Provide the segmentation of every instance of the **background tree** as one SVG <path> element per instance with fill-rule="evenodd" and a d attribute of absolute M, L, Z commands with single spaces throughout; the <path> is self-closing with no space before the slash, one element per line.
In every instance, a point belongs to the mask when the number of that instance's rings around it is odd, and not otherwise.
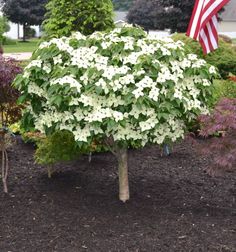
<path fill-rule="evenodd" d="M 44 15 L 46 11 L 45 6 L 48 0 L 2 0 L 3 6 L 2 10 L 8 19 L 14 23 L 17 23 L 23 25 L 23 39 L 25 42 L 25 31 L 27 26 L 34 25 L 41 25 L 44 18 Z"/>
<path fill-rule="evenodd" d="M 129 10 L 127 18 L 129 22 L 129 23 L 136 24 L 141 26 L 146 30 L 155 29 L 155 17 L 153 14 L 153 8 L 158 8 L 156 9 L 163 12 L 163 9 L 160 9 L 160 7 L 157 1 L 150 0 L 146 1 L 140 0 L 136 0 Z"/>
<path fill-rule="evenodd" d="M 128 16 L 128 20 L 130 23 L 134 23 L 144 27 L 146 29 L 153 29 L 153 30 L 157 29 L 159 30 L 170 29 L 172 33 L 177 32 L 186 32 L 192 13 L 195 1 L 196 0 L 181 0 L 183 1 L 175 0 L 135 0 L 133 4 L 129 10 Z"/>
<path fill-rule="evenodd" d="M 113 6 L 111 0 L 86 0 L 88 1 L 80 0 L 76 0 L 72 2 L 71 0 L 50 0 L 47 6 L 47 10 L 46 19 L 44 23 L 44 27 L 46 35 L 50 37 L 58 37 L 70 35 L 72 31 L 79 31 L 86 35 L 94 32 L 95 31 L 102 31 L 113 27 Z"/>
<path fill-rule="evenodd" d="M 134 0 L 113 0 L 114 9 L 117 10 L 123 11 L 127 11 L 130 7 L 132 4 Z"/>
<path fill-rule="evenodd" d="M 175 0 L 136 0 L 132 6 L 129 11 L 128 18 L 128 22 L 135 23 L 144 27 L 147 29 L 158 29 L 160 30 L 169 29 L 173 32 L 186 32 L 187 28 L 192 12 L 195 0 L 181 0 L 183 1 Z M 145 19 L 149 20 L 149 22 L 146 22 Z"/>
<path fill-rule="evenodd" d="M 0 54 L 3 53 L 2 46 L 4 38 L 4 33 L 9 31 L 10 29 L 10 25 L 9 27 L 8 20 L 5 18 L 7 17 L 0 16 Z"/>

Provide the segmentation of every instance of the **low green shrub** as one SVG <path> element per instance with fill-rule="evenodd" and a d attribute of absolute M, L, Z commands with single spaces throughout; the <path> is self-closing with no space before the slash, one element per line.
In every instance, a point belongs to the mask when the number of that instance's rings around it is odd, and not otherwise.
<path fill-rule="evenodd" d="M 14 39 L 12 39 L 8 37 L 4 37 L 3 40 L 3 45 L 16 45 L 18 41 Z"/>
<path fill-rule="evenodd" d="M 218 68 L 220 73 L 221 77 L 225 79 L 228 77 L 229 73 L 236 75 L 236 52 L 235 47 L 234 47 L 229 43 L 225 42 L 224 40 L 220 38 L 219 41 L 219 48 L 213 52 L 207 55 L 204 55 L 201 47 L 199 43 L 200 42 L 195 41 L 184 34 L 175 34 L 171 37 L 176 41 L 180 40 L 186 44 L 186 49 L 190 52 L 196 54 L 200 57 L 205 59 L 209 64 L 213 65 Z"/>
<path fill-rule="evenodd" d="M 58 131 L 49 136 L 38 141 L 37 146 L 38 147 L 35 154 L 35 158 L 37 163 L 45 165 L 51 165 L 57 163 L 57 162 L 66 161 L 73 159 L 81 153 L 80 148 L 79 150 L 78 146 L 75 141 L 74 138 L 73 134 L 67 131 Z"/>
<path fill-rule="evenodd" d="M 36 35 L 36 30 L 35 29 L 30 27 L 31 26 L 27 26 L 25 29 L 25 35 L 27 39 L 32 38 L 34 38 Z"/>
<path fill-rule="evenodd" d="M 214 104 L 218 103 L 221 99 L 222 98 L 236 98 L 236 82 L 235 82 L 231 80 L 215 80 L 214 83 L 215 91 L 213 92 L 213 96 Z"/>
<path fill-rule="evenodd" d="M 52 134 L 47 136 L 41 133 L 37 132 L 29 132 L 24 135 L 28 138 L 32 140 L 37 144 L 37 149 L 35 155 L 35 159 L 37 163 L 44 165 L 52 165 L 60 162 L 72 160 L 78 158 L 82 154 L 86 153 L 99 152 L 103 152 L 108 150 L 103 143 L 94 141 L 89 145 L 81 147 L 75 140 L 73 133 L 68 131 L 64 130 L 62 131 L 57 131 Z"/>

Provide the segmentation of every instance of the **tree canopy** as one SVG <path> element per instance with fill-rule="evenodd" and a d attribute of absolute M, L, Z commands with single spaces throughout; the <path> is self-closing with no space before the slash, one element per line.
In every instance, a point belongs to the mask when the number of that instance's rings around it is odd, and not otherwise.
<path fill-rule="evenodd" d="M 47 2 L 47 0 L 2 0 L 3 6 L 2 10 L 5 15 L 7 16 L 10 21 L 24 25 L 24 24 L 31 25 L 40 25 L 42 22 L 44 18 L 45 11 L 45 5 Z"/>
<path fill-rule="evenodd" d="M 195 0 L 181 0 L 183 1 L 175 0 L 136 0 L 132 6 L 129 11 L 128 17 L 128 21 L 132 23 L 138 24 L 146 29 L 158 29 L 160 30 L 169 29 L 173 32 L 186 32 L 187 28 L 192 12 L 194 5 Z"/>
<path fill-rule="evenodd" d="M 79 31 L 86 35 L 94 32 L 95 31 L 102 31 L 113 27 L 113 6 L 111 0 L 86 0 L 88 1 L 80 0 L 76 0 L 72 2 L 69 0 L 50 0 L 47 6 L 46 5 L 47 10 L 46 19 L 44 23 L 44 29 L 47 36 L 52 37 L 57 37 L 66 36 L 70 35 L 72 31 Z"/>
<path fill-rule="evenodd" d="M 31 25 L 41 25 L 44 18 L 44 15 L 46 11 L 45 6 L 48 0 L 2 0 L 1 2 L 3 5 L 2 11 L 7 18 L 14 23 L 17 23 L 23 25 L 24 29 L 24 35 L 25 33 L 25 27 Z"/>

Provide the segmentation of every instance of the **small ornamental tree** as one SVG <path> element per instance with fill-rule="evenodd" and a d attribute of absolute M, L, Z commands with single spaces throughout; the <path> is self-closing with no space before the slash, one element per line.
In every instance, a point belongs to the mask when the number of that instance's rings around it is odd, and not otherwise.
<path fill-rule="evenodd" d="M 79 31 L 86 35 L 91 34 L 95 31 L 102 31 L 113 28 L 113 6 L 111 0 L 77 0 L 73 1 L 69 0 L 50 0 L 45 8 L 47 8 L 46 19 L 44 22 L 44 29 L 47 37 L 55 37 L 68 36 L 75 31 Z"/>
<path fill-rule="evenodd" d="M 18 77 L 15 82 L 15 86 L 23 93 L 21 100 L 29 104 L 24 116 L 23 125 L 29 128 L 34 127 L 41 132 L 48 134 L 60 130 L 66 130 L 72 132 L 79 146 L 91 145 L 94 140 L 103 141 L 117 158 L 119 169 L 120 199 L 125 202 L 129 199 L 127 148 L 131 146 L 141 147 L 149 143 L 161 144 L 175 141 L 183 137 L 186 129 L 185 125 L 199 114 L 207 111 L 206 105 L 211 94 L 212 85 L 211 80 L 216 75 L 216 69 L 192 54 L 186 55 L 182 42 L 175 42 L 169 38 L 159 40 L 146 34 L 142 29 L 130 27 L 115 28 L 111 33 L 102 33 L 98 32 L 86 37 L 79 33 L 75 33 L 71 36 L 42 43 L 39 48 L 34 54 L 33 60 L 26 68 L 24 74 Z"/>

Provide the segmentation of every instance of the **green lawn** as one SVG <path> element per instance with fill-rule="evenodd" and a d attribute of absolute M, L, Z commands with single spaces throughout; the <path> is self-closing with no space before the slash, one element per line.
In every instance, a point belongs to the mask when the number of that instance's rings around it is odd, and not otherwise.
<path fill-rule="evenodd" d="M 233 43 L 236 44 L 236 39 L 233 39 Z"/>
<path fill-rule="evenodd" d="M 4 52 L 5 53 L 15 53 L 28 52 L 32 52 L 38 47 L 40 40 L 38 39 L 33 39 L 31 40 L 26 41 L 28 42 L 17 41 L 16 44 L 6 45 L 3 46 Z"/>

